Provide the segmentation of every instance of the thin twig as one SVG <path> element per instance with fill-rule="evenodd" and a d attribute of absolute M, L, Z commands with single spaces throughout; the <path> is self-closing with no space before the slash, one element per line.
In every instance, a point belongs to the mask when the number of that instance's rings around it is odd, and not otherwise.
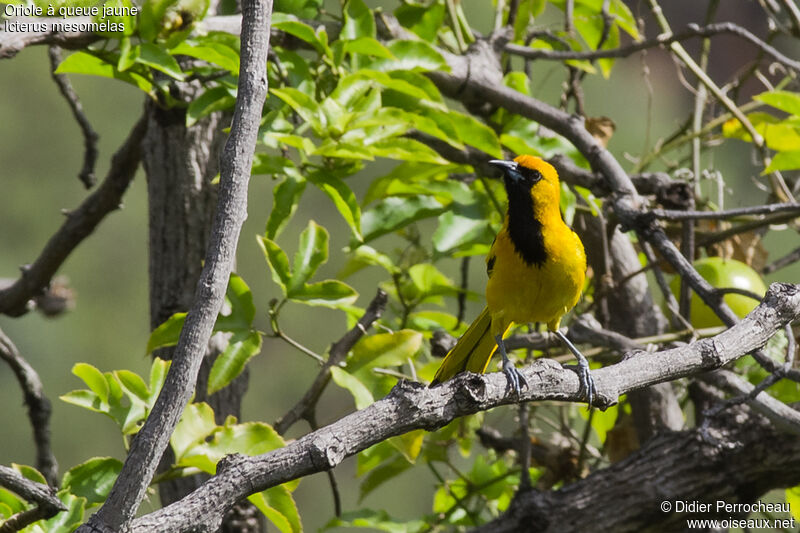
<path fill-rule="evenodd" d="M 800 247 L 796 248 L 796 249 L 772 263 L 767 265 L 762 269 L 762 273 L 766 275 L 774 272 L 791 264 L 795 262 L 800 261 Z"/>
<path fill-rule="evenodd" d="M 470 256 L 466 256 L 461 260 L 460 273 L 461 278 L 460 281 L 460 291 L 457 298 L 457 319 L 455 327 L 456 328 L 461 324 L 464 318 L 466 310 L 466 302 L 469 271 Z"/>
<path fill-rule="evenodd" d="M 727 229 L 709 234 L 699 239 L 698 246 L 709 246 L 726 240 L 732 236 L 739 234 L 748 232 L 762 227 L 774 224 L 783 224 L 795 220 L 798 215 L 790 210 L 790 213 L 780 213 L 737 225 Z"/>
<path fill-rule="evenodd" d="M 57 45 L 51 45 L 48 50 L 51 66 L 51 76 L 58 86 L 61 93 L 67 101 L 75 119 L 80 127 L 84 140 L 84 157 L 83 166 L 79 174 L 79 179 L 88 190 L 96 183 L 95 168 L 98 152 L 97 144 L 99 136 L 92 126 L 84 112 L 82 105 L 67 76 L 63 74 L 56 74 L 55 71 L 62 59 L 61 50 Z"/>
<path fill-rule="evenodd" d="M 0 331 L 0 357 L 8 363 L 15 375 L 23 391 L 24 400 L 28 410 L 28 416 L 31 422 L 36 450 L 36 467 L 42 474 L 50 486 L 58 487 L 58 464 L 51 447 L 50 434 L 50 427 L 51 403 L 44 393 L 44 388 L 37 372 L 20 354 L 17 348 L 1 329 Z"/>
<path fill-rule="evenodd" d="M 299 420 L 306 417 L 313 409 L 331 379 L 331 368 L 340 364 L 344 361 L 348 353 L 374 323 L 382 314 L 388 301 L 388 294 L 379 288 L 376 294 L 368 306 L 364 314 L 352 329 L 348 331 L 345 335 L 331 346 L 328 358 L 320 369 L 314 381 L 300 400 L 287 412 L 275 422 L 274 427 L 277 432 L 282 435 Z"/>
<path fill-rule="evenodd" d="M 700 37 L 710 37 L 721 34 L 732 34 L 740 37 L 752 43 L 769 55 L 778 62 L 795 71 L 800 73 L 800 61 L 795 60 L 788 57 L 747 30 L 731 22 L 723 22 L 701 27 L 695 24 L 690 24 L 684 29 L 675 33 L 668 31 L 653 38 L 640 41 L 621 47 L 613 49 L 586 51 L 563 51 L 531 48 L 511 43 L 506 44 L 504 48 L 506 52 L 530 59 L 541 59 L 558 61 L 573 60 L 593 60 L 605 58 L 620 58 L 629 56 L 637 52 L 661 46 L 666 46 L 693 38 Z"/>
<path fill-rule="evenodd" d="M 683 211 L 677 210 L 655 209 L 650 211 L 654 217 L 672 221 L 702 219 L 709 220 L 731 219 L 737 217 L 781 213 L 795 214 L 800 217 L 800 203 L 776 203 L 771 204 L 739 208 L 717 211 Z"/>

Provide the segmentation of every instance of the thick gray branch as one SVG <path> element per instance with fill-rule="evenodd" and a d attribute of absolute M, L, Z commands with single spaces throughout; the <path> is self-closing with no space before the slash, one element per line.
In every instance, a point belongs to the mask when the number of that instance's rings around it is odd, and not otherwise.
<path fill-rule="evenodd" d="M 173 356 L 173 361 L 160 395 L 144 426 L 134 440 L 122 470 L 105 504 L 79 531 L 118 531 L 126 529 L 137 510 L 184 408 L 191 396 L 213 327 L 222 304 L 233 263 L 239 235 L 246 216 L 247 191 L 258 129 L 267 89 L 266 65 L 272 0 L 250 0 L 243 2 L 243 25 L 241 41 L 242 67 L 230 136 L 221 155 L 221 175 L 219 199 L 206 258 L 194 301 Z"/>
<path fill-rule="evenodd" d="M 250 494 L 301 477 L 333 468 L 346 458 L 386 439 L 417 429 L 436 430 L 456 418 L 502 405 L 516 403 L 516 395 L 508 394 L 505 376 L 501 373 L 482 375 L 467 373 L 432 389 L 416 383 L 400 382 L 386 398 L 307 435 L 278 450 L 256 457 L 229 456 L 218 465 L 218 473 L 197 490 L 182 500 L 134 521 L 135 530 L 142 532 L 170 530 L 175 532 L 211 531 L 231 505 Z M 613 403 L 623 394 L 654 384 L 720 367 L 764 345 L 770 337 L 787 323 L 800 317 L 800 285 L 773 284 L 762 303 L 737 325 L 714 337 L 677 348 L 654 353 L 638 354 L 617 364 L 593 371 L 598 390 L 598 398 L 605 406 Z M 522 369 L 529 385 L 523 392 L 521 401 L 582 401 L 577 374 L 545 358 Z"/>
<path fill-rule="evenodd" d="M 800 481 L 800 442 L 794 434 L 785 433 L 743 405 L 712 421 L 705 433 L 699 429 L 661 434 L 652 439 L 641 449 L 622 461 L 556 491 L 541 492 L 530 490 L 518 494 L 505 514 L 475 530 L 480 533 L 590 531 L 612 531 L 616 533 L 687 531 L 686 520 L 692 518 L 706 519 L 745 518 L 748 513 L 722 512 L 716 510 L 716 500 L 731 504 L 753 502 L 770 489 L 794 486 Z M 710 512 L 700 513 L 662 512 L 661 504 L 668 501 L 674 511 L 676 501 L 698 501 L 712 504 Z"/>

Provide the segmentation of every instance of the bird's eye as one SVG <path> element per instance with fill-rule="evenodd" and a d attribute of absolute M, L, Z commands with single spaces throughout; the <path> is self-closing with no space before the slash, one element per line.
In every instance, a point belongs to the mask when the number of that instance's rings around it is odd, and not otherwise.
<path fill-rule="evenodd" d="M 539 171 L 535 169 L 530 169 L 522 166 L 522 175 L 529 186 L 531 186 L 543 179 L 543 175 Z"/>

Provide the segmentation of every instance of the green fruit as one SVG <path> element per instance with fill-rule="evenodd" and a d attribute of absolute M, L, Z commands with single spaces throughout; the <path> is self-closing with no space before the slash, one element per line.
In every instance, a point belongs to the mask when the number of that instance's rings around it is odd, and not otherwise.
<path fill-rule="evenodd" d="M 761 296 L 765 294 L 767 289 L 760 275 L 747 265 L 739 261 L 731 259 L 726 260 L 719 257 L 710 257 L 695 261 L 694 266 L 699 274 L 715 288 L 735 288 L 747 290 Z M 724 325 L 712 309 L 705 304 L 696 293 L 692 292 L 691 301 L 691 324 L 697 329 Z M 758 301 L 740 294 L 726 294 L 723 299 L 736 315 L 742 318 L 758 305 Z M 680 277 L 676 276 L 671 282 L 670 287 L 677 300 L 680 292 Z"/>

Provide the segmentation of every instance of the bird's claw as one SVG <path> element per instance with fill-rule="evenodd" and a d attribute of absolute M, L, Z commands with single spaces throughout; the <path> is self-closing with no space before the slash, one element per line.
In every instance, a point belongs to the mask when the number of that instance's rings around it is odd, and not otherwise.
<path fill-rule="evenodd" d="M 575 370 L 578 375 L 580 386 L 580 390 L 584 395 L 589 406 L 591 407 L 594 398 L 596 394 L 596 386 L 589 367 L 588 362 L 584 360 L 582 362 L 579 359 L 577 367 L 568 367 Z"/>
<path fill-rule="evenodd" d="M 528 383 L 525 377 L 515 366 L 509 359 L 503 362 L 503 371 L 507 379 L 508 384 L 515 392 L 518 398 L 521 396 L 521 385 L 528 389 Z"/>

